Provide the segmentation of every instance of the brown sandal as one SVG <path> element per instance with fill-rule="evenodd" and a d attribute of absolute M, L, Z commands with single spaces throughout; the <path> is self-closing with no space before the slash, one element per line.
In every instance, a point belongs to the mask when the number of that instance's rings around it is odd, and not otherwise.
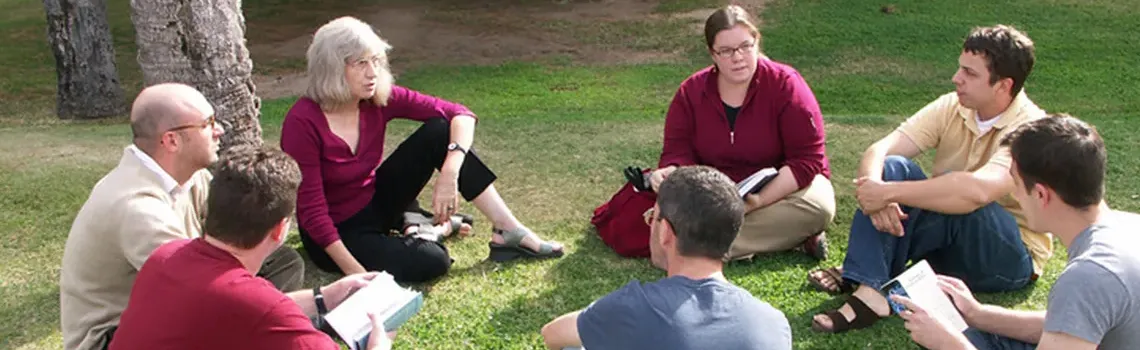
<path fill-rule="evenodd" d="M 813 318 L 812 327 L 813 331 L 828 333 L 842 333 L 850 330 L 861 329 L 869 327 L 882 318 L 872 310 L 860 299 L 852 295 L 846 299 L 846 303 L 850 305 L 856 316 L 852 320 L 848 321 L 842 313 L 837 309 L 824 313 L 831 321 L 832 325 L 830 330 L 825 328 Z"/>
<path fill-rule="evenodd" d="M 808 281 L 818 290 L 834 295 L 844 293 L 852 293 L 855 289 L 855 284 L 842 278 L 842 271 L 837 267 L 830 267 L 830 268 L 815 270 L 808 273 Z M 830 287 L 825 286 L 821 278 L 816 278 L 812 276 L 820 273 L 824 274 L 836 282 Z"/>

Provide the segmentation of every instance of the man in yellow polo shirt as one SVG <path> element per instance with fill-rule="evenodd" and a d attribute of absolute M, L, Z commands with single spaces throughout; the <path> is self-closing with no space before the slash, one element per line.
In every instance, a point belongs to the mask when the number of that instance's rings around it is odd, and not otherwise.
<path fill-rule="evenodd" d="M 989 292 L 1021 289 L 1036 278 L 1052 253 L 1051 236 L 1027 229 L 1018 203 L 1011 196 L 1015 184 L 1009 174 L 1011 158 L 1008 148 L 1000 145 L 1001 138 L 1022 123 L 1044 117 L 1046 113 L 1033 103 L 1022 89 L 1034 65 L 1034 45 L 1028 37 L 1014 28 L 1001 25 L 974 29 L 965 40 L 958 61 L 959 67 L 952 80 L 957 89 L 931 102 L 865 151 L 855 183 L 859 207 L 852 222 L 847 254 L 843 267 L 814 271 L 808 278 L 817 288 L 834 293 L 853 292 L 842 308 L 813 317 L 813 330 L 836 333 L 869 326 L 890 313 L 890 306 L 877 289 L 906 269 L 908 263 L 926 260 L 937 273 L 957 277 L 966 282 L 971 290 Z M 934 149 L 934 163 L 929 176 L 911 158 Z"/>

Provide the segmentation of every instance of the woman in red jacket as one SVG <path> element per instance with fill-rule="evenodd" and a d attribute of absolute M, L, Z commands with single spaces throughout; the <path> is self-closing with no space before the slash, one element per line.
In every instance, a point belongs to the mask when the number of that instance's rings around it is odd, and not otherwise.
<path fill-rule="evenodd" d="M 799 73 L 791 67 L 768 59 L 759 52 L 760 36 L 748 13 L 739 6 L 731 5 L 715 12 L 705 21 L 705 40 L 714 65 L 693 74 L 681 84 L 668 110 L 665 125 L 663 150 L 658 167 L 650 176 L 650 183 L 655 189 L 676 167 L 696 164 L 713 166 L 738 182 L 764 167 L 777 169 L 779 174 L 758 193 L 747 195 L 745 219 L 727 257 L 732 259 L 747 258 L 756 253 L 780 251 L 801 247 L 809 254 L 822 260 L 827 254 L 823 231 L 835 216 L 835 200 L 825 148 L 825 131 L 820 109 L 812 91 Z"/>
<path fill-rule="evenodd" d="M 297 216 L 303 246 L 313 261 L 321 270 L 351 274 L 369 271 L 386 271 L 400 281 L 419 282 L 431 280 L 448 272 L 452 261 L 437 232 L 454 232 L 459 222 L 453 220 L 460 195 L 489 218 L 494 228 L 490 246 L 492 260 L 501 261 L 519 257 L 560 257 L 563 253 L 560 244 L 543 241 L 518 221 L 491 184 L 497 176 L 471 151 L 476 115 L 464 106 L 395 85 L 387 63 L 388 45 L 369 25 L 349 16 L 330 21 L 316 32 L 307 53 L 309 82 L 306 93 L 288 111 L 282 126 L 281 148 L 298 162 L 303 176 L 298 195 Z M 432 210 L 437 226 L 411 234 L 389 234 L 403 219 L 411 205 L 436 170 L 440 172 L 432 191 Z M 382 162 L 386 124 L 394 118 L 413 119 L 424 123 Z"/>

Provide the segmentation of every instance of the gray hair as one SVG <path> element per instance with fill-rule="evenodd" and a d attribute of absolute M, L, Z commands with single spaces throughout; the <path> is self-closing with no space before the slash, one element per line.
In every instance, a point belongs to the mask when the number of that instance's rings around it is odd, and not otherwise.
<path fill-rule="evenodd" d="M 382 62 L 378 75 L 378 83 L 371 102 L 379 106 L 386 105 L 394 80 L 389 68 L 387 54 L 391 47 L 387 42 L 378 36 L 370 25 L 350 16 L 345 16 L 332 20 L 317 30 L 307 51 L 307 65 L 308 85 L 306 89 L 305 96 L 315 101 L 324 109 L 356 102 L 345 80 L 346 63 L 364 58 L 370 54 L 378 56 Z"/>

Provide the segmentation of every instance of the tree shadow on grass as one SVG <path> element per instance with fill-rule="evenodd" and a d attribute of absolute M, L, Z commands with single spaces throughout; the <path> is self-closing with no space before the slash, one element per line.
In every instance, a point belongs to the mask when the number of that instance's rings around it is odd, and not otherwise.
<path fill-rule="evenodd" d="M 59 289 L 57 284 L 48 289 L 42 289 L 31 292 L 31 295 L 24 295 L 7 299 L 0 310 L 0 322 L 4 323 L 4 328 L 0 329 L 0 349 L 10 349 L 21 348 L 36 342 L 58 330 L 60 325 L 59 314 Z M 23 294 L 10 291 L 11 285 L 0 290 L 4 295 L 13 296 Z"/>
<path fill-rule="evenodd" d="M 521 336 L 541 344 L 540 330 L 542 325 L 563 314 L 583 309 L 596 300 L 636 279 L 643 282 L 650 282 L 665 277 L 664 272 L 652 267 L 647 259 L 621 257 L 604 245 L 591 227 L 584 230 L 572 244 L 576 248 L 560 259 L 546 271 L 543 280 L 554 287 L 536 295 L 530 294 L 517 297 L 497 310 L 492 317 L 500 322 L 494 330 L 498 336 L 517 338 Z"/>

